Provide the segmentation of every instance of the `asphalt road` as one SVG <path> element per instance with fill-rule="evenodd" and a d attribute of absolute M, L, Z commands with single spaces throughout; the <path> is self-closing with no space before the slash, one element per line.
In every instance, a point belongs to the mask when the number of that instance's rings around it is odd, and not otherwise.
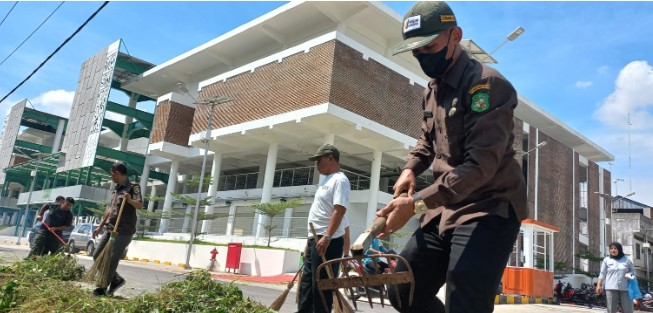
<path fill-rule="evenodd" d="M 126 285 L 118 291 L 115 295 L 129 298 L 136 297 L 148 292 L 155 293 L 165 282 L 182 279 L 187 271 L 177 267 L 148 264 L 131 261 L 121 261 L 118 270 L 121 275 L 127 279 Z M 605 312 L 605 309 L 595 309 L 566 305 L 553 305 L 532 304 L 528 305 L 496 305 L 494 312 L 501 313 L 540 313 L 563 312 L 570 313 Z M 285 285 L 253 284 L 237 282 L 244 295 L 265 305 L 269 305 L 285 290 Z M 0 264 L 10 264 L 21 260 L 27 256 L 28 251 L 26 247 L 0 244 Z M 377 302 L 372 309 L 367 302 L 358 302 L 358 312 L 397 312 L 389 306 L 382 308 Z M 296 311 L 295 293 L 291 292 L 287 297 L 286 301 L 280 311 L 282 313 L 291 313 Z M 93 261 L 88 256 L 77 255 L 78 262 L 89 268 Z M 89 286 L 89 292 L 91 292 L 92 286 Z"/>

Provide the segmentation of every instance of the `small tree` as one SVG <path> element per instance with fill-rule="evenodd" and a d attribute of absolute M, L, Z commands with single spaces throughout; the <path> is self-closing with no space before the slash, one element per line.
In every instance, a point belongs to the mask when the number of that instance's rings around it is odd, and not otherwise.
<path fill-rule="evenodd" d="M 180 194 L 171 192 L 171 194 L 176 200 L 191 206 L 195 208 L 197 204 L 197 199 L 196 195 L 197 189 L 200 183 L 200 175 L 194 175 L 185 183 L 196 192 L 189 195 Z M 198 214 L 198 221 L 205 220 L 212 220 L 221 216 L 218 214 L 207 214 L 201 210 Z M 214 204 L 214 199 L 210 197 L 204 197 L 206 198 L 200 199 L 199 208 Z M 213 180 L 210 175 L 205 175 L 202 183 L 203 189 L 211 185 Z M 196 226 L 195 237 L 200 234 L 201 234 L 200 229 Z M 183 214 L 182 216 L 188 217 L 192 219 L 193 216 L 192 211 L 190 215 Z"/>
<path fill-rule="evenodd" d="M 274 217 L 283 213 L 286 208 L 293 208 L 298 206 L 302 204 L 302 200 L 299 198 L 295 198 L 285 202 L 264 203 L 254 204 L 253 207 L 257 210 L 259 214 L 263 214 L 269 218 L 268 222 L 263 225 L 267 231 L 268 237 L 268 241 L 267 246 L 270 247 L 272 231 L 278 227 L 272 224 L 272 221 Z"/>
<path fill-rule="evenodd" d="M 593 265 L 602 263 L 603 258 L 599 256 L 595 255 L 589 251 L 583 251 L 576 254 L 575 256 L 588 261 L 588 267 L 589 271 L 584 271 L 580 269 L 576 269 L 577 273 L 585 275 L 590 278 L 592 283 L 593 279 L 598 277 L 599 273 L 592 270 L 598 267 Z"/>

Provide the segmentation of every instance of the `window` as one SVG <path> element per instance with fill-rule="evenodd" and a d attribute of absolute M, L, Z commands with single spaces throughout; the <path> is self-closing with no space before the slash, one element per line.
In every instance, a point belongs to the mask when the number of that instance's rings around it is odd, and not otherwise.
<path fill-rule="evenodd" d="M 635 256 L 636 259 L 639 260 L 641 259 L 641 245 L 638 243 L 636 243 Z"/>

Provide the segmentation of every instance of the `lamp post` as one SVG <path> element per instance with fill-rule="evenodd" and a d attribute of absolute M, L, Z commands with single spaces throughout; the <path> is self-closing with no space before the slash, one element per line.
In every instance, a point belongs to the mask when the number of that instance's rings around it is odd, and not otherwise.
<path fill-rule="evenodd" d="M 196 199 L 195 209 L 193 213 L 193 219 L 191 225 L 191 230 L 185 265 L 184 268 L 188 270 L 192 269 L 189 263 L 192 250 L 193 243 L 195 239 L 195 234 L 197 226 L 198 213 L 200 205 L 200 201 L 206 167 L 207 155 L 208 155 L 210 132 L 212 128 L 213 119 L 215 108 L 218 105 L 224 104 L 233 101 L 233 98 L 221 96 L 218 96 L 207 99 L 194 102 L 198 105 L 210 105 L 211 107 L 206 133 L 203 140 L 205 144 L 202 164 L 198 189 Z"/>
<path fill-rule="evenodd" d="M 27 223 L 27 217 L 31 200 L 32 195 L 39 168 L 40 163 L 44 155 L 50 155 L 45 153 L 37 153 L 34 155 L 37 155 L 35 169 L 32 173 L 32 179 L 29 190 L 27 202 L 25 206 L 24 214 L 23 219 L 23 227 L 22 231 L 17 232 L 17 240 L 16 245 L 21 245 L 21 238 L 26 229 Z M 34 158 L 29 156 L 29 154 L 24 154 L 29 158 L 34 161 Z M 17 228 L 19 227 L 18 224 L 19 221 L 17 221 Z"/>
<path fill-rule="evenodd" d="M 646 276 L 647 292 L 649 289 L 649 260 L 650 248 L 650 244 L 648 241 L 648 229 L 646 229 L 645 232 L 645 242 L 643 245 L 644 248 L 646 248 Z"/>
<path fill-rule="evenodd" d="M 519 27 L 509 34 L 503 42 L 491 52 L 484 57 L 483 60 L 484 62 L 486 58 L 491 56 L 509 41 L 513 41 L 521 35 L 525 30 L 523 27 L 519 26 Z"/>

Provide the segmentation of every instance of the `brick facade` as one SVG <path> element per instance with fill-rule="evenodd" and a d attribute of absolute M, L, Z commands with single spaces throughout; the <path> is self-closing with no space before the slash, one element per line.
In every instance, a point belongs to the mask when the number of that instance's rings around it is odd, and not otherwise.
<path fill-rule="evenodd" d="M 172 101 L 165 100 L 158 104 L 156 110 L 153 123 L 153 128 L 150 141 L 151 144 L 164 141 L 176 144 L 182 146 L 187 146 L 195 113 L 195 109 Z"/>

